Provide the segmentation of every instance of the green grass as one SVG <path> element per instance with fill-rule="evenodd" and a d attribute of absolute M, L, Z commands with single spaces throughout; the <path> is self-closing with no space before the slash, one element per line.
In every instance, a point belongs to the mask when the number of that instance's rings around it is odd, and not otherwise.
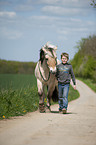
<path fill-rule="evenodd" d="M 78 98 L 79 98 L 80 95 L 78 91 L 73 89 L 74 88 L 70 85 L 69 93 L 68 98 L 68 102 L 69 102 Z"/>
<path fill-rule="evenodd" d="M 87 85 L 95 92 L 96 92 L 96 83 L 92 82 L 94 81 L 90 79 L 80 78 L 76 78 L 78 79 L 85 83 Z"/>
<path fill-rule="evenodd" d="M 37 88 L 35 87 L 30 87 L 32 88 L 26 87 L 26 89 L 16 90 L 8 89 L 10 90 L 4 90 L 0 91 L 0 118 L 7 118 L 9 117 L 22 115 L 28 112 L 34 111 L 38 108 L 38 104 L 39 98 L 37 97 L 38 93 L 37 92 Z"/>
<path fill-rule="evenodd" d="M 11 117 L 14 116 L 24 115 L 25 113 L 34 111 L 38 109 L 38 105 L 39 99 L 36 84 L 36 79 L 34 75 L 24 75 L 18 74 L 20 75 L 8 74 L 0 74 L 0 119 L 5 118 Z"/>
<path fill-rule="evenodd" d="M 14 90 L 29 87 L 27 86 L 33 87 L 31 86 L 36 86 L 36 79 L 34 75 L 30 75 L 20 74 L 0 74 L 0 91 L 2 89 L 7 90 L 5 89 L 10 89 L 10 88 Z"/>
<path fill-rule="evenodd" d="M 30 75 L 14 74 L 0 74 L 0 119 L 8 118 L 14 116 L 20 116 L 26 114 L 28 112 L 32 112 L 38 109 L 39 101 L 38 91 L 37 90 L 36 79 L 34 75 Z M 69 101 L 73 100 L 79 97 L 79 93 L 70 86 L 69 97 Z M 46 104 L 46 99 L 45 102 Z"/>

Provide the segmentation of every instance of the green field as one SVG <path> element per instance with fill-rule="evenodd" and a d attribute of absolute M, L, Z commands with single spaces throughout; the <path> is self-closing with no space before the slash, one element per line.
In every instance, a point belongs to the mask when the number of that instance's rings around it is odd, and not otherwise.
<path fill-rule="evenodd" d="M 14 116 L 18 116 L 26 114 L 28 112 L 32 112 L 38 109 L 39 100 L 37 88 L 36 81 L 36 79 L 34 75 L 15 74 L 14 74 L 0 74 L 0 119 L 8 118 Z M 79 97 L 79 93 L 76 91 L 71 87 L 70 86 L 69 97 L 69 101 L 73 100 Z M 46 99 L 45 97 L 45 101 L 46 103 Z M 53 105 L 53 102 L 52 103 Z"/>
<path fill-rule="evenodd" d="M 30 75 L 20 74 L 0 74 L 0 90 L 5 89 L 3 90 L 8 89 L 15 89 L 13 90 L 19 89 L 17 90 L 21 89 L 25 89 L 23 88 L 35 86 L 36 88 L 36 79 L 34 75 Z"/>

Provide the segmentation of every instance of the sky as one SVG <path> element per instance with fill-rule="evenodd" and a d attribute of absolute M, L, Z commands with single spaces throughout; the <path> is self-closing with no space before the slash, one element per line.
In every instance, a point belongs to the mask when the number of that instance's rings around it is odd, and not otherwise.
<path fill-rule="evenodd" d="M 69 54 L 69 58 L 72 59 L 77 51 L 75 47 L 79 41 L 83 38 L 86 38 L 90 36 L 88 35 L 96 35 L 96 8 L 94 8 L 90 5 L 91 1 L 92 0 L 0 0 L 0 59 L 19 61 L 25 61 L 29 62 L 30 61 L 37 62 L 39 59 L 39 52 L 42 46 L 46 44 L 48 41 L 53 44 L 57 46 L 57 58 L 60 59 L 60 56 L 62 52 L 66 52 Z"/>

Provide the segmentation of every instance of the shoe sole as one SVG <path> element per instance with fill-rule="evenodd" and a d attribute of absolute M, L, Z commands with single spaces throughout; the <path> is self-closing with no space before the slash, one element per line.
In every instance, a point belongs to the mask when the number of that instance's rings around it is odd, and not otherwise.
<path fill-rule="evenodd" d="M 62 110 L 63 114 L 66 114 L 66 109 L 64 109 Z"/>

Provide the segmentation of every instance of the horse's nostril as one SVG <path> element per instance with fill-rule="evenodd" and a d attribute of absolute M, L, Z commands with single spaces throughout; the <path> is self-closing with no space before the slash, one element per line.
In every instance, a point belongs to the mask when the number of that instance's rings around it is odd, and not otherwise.
<path fill-rule="evenodd" d="M 55 74 L 57 72 L 50 70 L 50 73 Z"/>

